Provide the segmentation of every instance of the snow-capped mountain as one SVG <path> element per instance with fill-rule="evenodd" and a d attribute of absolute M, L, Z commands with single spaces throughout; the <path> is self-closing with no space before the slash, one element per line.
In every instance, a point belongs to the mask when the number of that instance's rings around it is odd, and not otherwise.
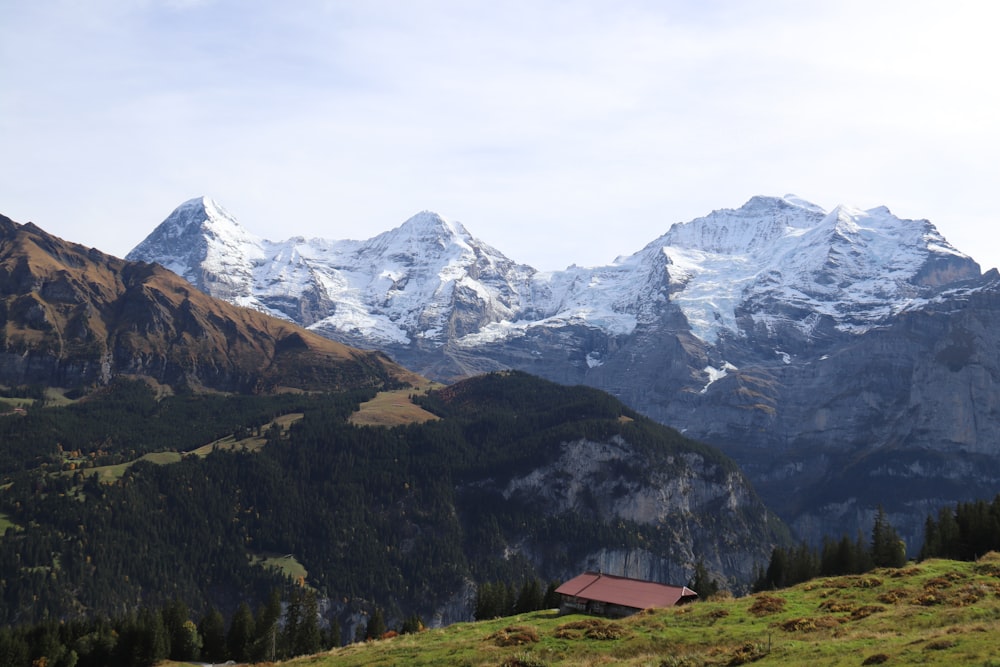
<path fill-rule="evenodd" d="M 444 380 L 486 370 L 517 368 L 564 383 L 587 384 L 609 391 L 656 419 L 722 448 L 744 465 L 767 500 L 807 537 L 858 528 L 885 496 L 862 498 L 858 485 L 865 480 L 892 488 L 900 478 L 910 480 L 889 509 L 904 533 L 917 534 L 929 507 L 1000 485 L 1000 457 L 987 445 L 1000 437 L 1000 345 L 1000 279 L 948 243 L 928 220 L 901 220 L 884 208 L 861 210 L 840 206 L 828 211 L 792 195 L 754 198 L 738 209 L 724 209 L 672 227 L 640 251 L 603 266 L 540 272 L 514 261 L 471 235 L 464 227 L 427 211 L 372 239 L 357 241 L 292 238 L 278 243 L 253 237 L 219 206 L 205 197 L 184 203 L 127 257 L 164 264 L 212 295 L 296 321 L 340 342 L 383 350 L 411 369 Z M 960 487 L 949 488 L 952 470 L 926 453 L 946 451 L 987 458 L 965 468 L 974 471 Z M 901 473 L 883 454 L 888 451 L 905 454 L 911 466 Z"/>
<path fill-rule="evenodd" d="M 808 338 L 819 326 L 861 333 L 901 310 L 919 305 L 943 285 L 979 275 L 978 264 L 949 245 L 929 221 L 900 220 L 884 208 L 861 211 L 840 206 L 829 212 L 791 195 L 783 198 L 756 197 L 737 210 L 726 209 L 673 227 L 639 252 L 602 267 L 543 272 L 518 264 L 471 235 L 462 225 L 428 212 L 419 213 L 398 227 L 365 241 L 292 238 L 278 243 L 254 237 L 218 204 L 204 197 L 184 202 L 126 258 L 161 263 L 212 295 L 290 319 L 337 339 L 373 346 L 437 348 L 453 345 L 465 350 L 524 336 L 531 329 L 580 325 L 614 336 L 628 336 L 640 325 L 657 321 L 669 302 L 681 310 L 693 336 L 709 346 L 725 337 L 786 335 L 789 328 Z"/>
<path fill-rule="evenodd" d="M 408 346 L 424 340 L 441 345 L 446 339 L 474 332 L 487 322 L 508 319 L 523 309 L 522 294 L 530 294 L 529 283 L 534 270 L 514 263 L 496 250 L 472 237 L 461 224 L 450 222 L 431 212 L 420 212 L 396 228 L 365 241 L 292 238 L 277 243 L 252 236 L 233 217 L 211 199 L 203 197 L 183 203 L 148 238 L 127 255 L 127 259 L 161 263 L 211 295 L 292 320 L 333 337 L 341 337 L 370 346 Z"/>
<path fill-rule="evenodd" d="M 675 225 L 651 246 L 660 249 L 669 258 L 671 279 L 679 286 L 674 298 L 686 315 L 696 336 L 713 344 L 721 334 L 752 328 L 773 332 L 790 325 L 807 335 L 827 317 L 839 330 L 861 332 L 935 291 L 942 284 L 979 275 L 979 268 L 970 258 L 951 247 L 928 221 L 900 220 L 883 207 L 865 211 L 839 206 L 828 213 L 814 205 L 789 195 L 782 199 L 755 197 L 738 210 L 722 210 L 687 223 Z M 744 315 L 749 321 L 737 323 L 738 314 Z"/>

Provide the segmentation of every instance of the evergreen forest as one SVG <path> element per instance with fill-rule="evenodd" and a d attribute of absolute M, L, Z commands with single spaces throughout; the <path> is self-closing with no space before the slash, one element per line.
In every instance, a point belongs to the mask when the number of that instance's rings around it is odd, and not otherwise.
<path fill-rule="evenodd" d="M 518 372 L 486 375 L 415 399 L 441 419 L 393 428 L 353 426 L 346 418 L 373 392 L 244 396 L 179 394 L 159 397 L 143 382 L 120 381 L 103 392 L 67 406 L 34 404 L 25 414 L 0 417 L 2 436 L 0 511 L 5 531 L 0 543 L 0 622 L 10 627 L 96 618 L 126 619 L 174 603 L 186 605 L 195 621 L 214 608 L 229 622 L 243 603 L 254 609 L 294 580 L 333 605 L 327 616 L 349 619 L 381 610 L 392 622 L 431 613 L 473 582 L 516 582 L 555 578 L 521 557 L 504 557 L 504 546 L 527 534 L 561 547 L 551 560 L 552 571 L 569 566 L 586 550 L 608 544 L 670 550 L 672 538 L 648 526 L 572 514 L 553 515 L 499 496 L 478 482 L 484 478 L 526 472 L 551 459 L 566 440 L 621 435 L 641 451 L 649 469 L 670 464 L 678 453 L 696 451 L 724 470 L 734 467 L 728 459 L 632 412 L 604 392 L 580 387 L 562 387 Z M 196 455 L 194 449 L 233 434 L 258 437 L 266 444 L 256 448 L 228 447 Z M 270 564 L 276 556 L 291 556 L 304 570 L 296 576 Z M 172 463 L 140 459 L 151 452 L 176 452 Z M 287 429 L 272 426 L 276 417 L 301 414 Z M 121 468 L 115 475 L 98 475 L 116 464 Z"/>

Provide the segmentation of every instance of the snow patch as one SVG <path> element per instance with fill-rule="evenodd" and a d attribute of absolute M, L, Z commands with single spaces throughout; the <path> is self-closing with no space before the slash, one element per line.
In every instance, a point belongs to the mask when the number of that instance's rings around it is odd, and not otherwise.
<path fill-rule="evenodd" d="M 724 362 L 720 368 L 716 368 L 712 366 L 707 366 L 702 370 L 708 377 L 708 381 L 700 391 L 701 394 L 706 394 L 710 386 L 728 375 L 729 371 L 735 371 L 739 369 L 728 362 Z"/>

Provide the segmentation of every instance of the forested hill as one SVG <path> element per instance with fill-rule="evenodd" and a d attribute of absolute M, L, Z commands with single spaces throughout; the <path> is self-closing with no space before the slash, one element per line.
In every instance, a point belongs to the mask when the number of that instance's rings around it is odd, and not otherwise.
<path fill-rule="evenodd" d="M 0 437 L 16 455 L 4 459 L 0 507 L 8 528 L 0 543 L 2 621 L 7 624 L 98 614 L 114 615 L 179 598 L 197 612 L 211 604 L 230 613 L 241 600 L 256 606 L 273 587 L 288 581 L 283 572 L 264 566 L 278 555 L 301 566 L 302 583 L 318 592 L 347 627 L 376 604 L 392 619 L 414 612 L 438 623 L 470 618 L 476 582 L 564 579 L 587 567 L 684 583 L 699 561 L 734 587 L 746 585 L 783 534 L 738 470 L 724 457 L 638 415 L 598 390 L 558 386 L 518 372 L 478 377 L 429 395 L 420 402 L 443 419 L 393 428 L 352 426 L 346 418 L 375 392 L 244 397 L 179 395 L 156 398 L 144 383 L 119 383 L 106 393 L 67 407 L 28 407 L 26 413 L 0 416 Z M 196 448 L 233 432 L 245 439 L 210 451 Z M 144 453 L 167 450 L 190 453 L 159 455 L 125 466 Z"/>

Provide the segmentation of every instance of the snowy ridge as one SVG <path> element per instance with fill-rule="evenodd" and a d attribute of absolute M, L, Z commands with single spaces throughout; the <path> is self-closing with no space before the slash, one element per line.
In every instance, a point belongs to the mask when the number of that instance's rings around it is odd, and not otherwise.
<path fill-rule="evenodd" d="M 637 253 L 602 267 L 571 267 L 559 272 L 540 272 L 516 263 L 470 234 L 464 227 L 425 210 L 396 228 L 364 241 L 294 238 L 276 243 L 249 235 L 220 205 L 204 197 L 185 202 L 127 257 L 162 263 L 212 295 L 296 321 L 327 335 L 375 346 L 454 343 L 466 349 L 520 337 L 535 328 L 590 327 L 611 336 L 628 336 L 640 326 L 654 323 L 670 302 L 682 310 L 694 335 L 711 345 L 724 336 L 767 335 L 792 326 L 806 336 L 823 321 L 847 332 L 862 332 L 904 308 L 913 308 L 934 295 L 940 286 L 979 275 L 979 265 L 952 247 L 928 221 L 900 220 L 883 207 L 864 211 L 840 206 L 829 212 L 792 195 L 780 198 L 756 196 L 739 209 L 723 209 L 686 223 L 679 223 Z M 599 356 L 589 355 L 585 361 L 590 368 L 603 364 Z"/>
<path fill-rule="evenodd" d="M 737 317 L 742 310 L 755 324 L 769 331 L 789 322 L 807 334 L 822 318 L 830 318 L 840 330 L 862 332 L 931 291 L 933 284 L 922 284 L 919 272 L 935 257 L 954 258 L 964 265 L 956 275 L 978 274 L 978 265 L 948 244 L 928 221 L 899 220 L 883 207 L 862 211 L 841 206 L 828 213 L 791 195 L 781 198 L 755 197 L 740 209 L 719 211 L 687 223 L 675 225 L 651 246 L 659 247 L 669 260 L 671 280 L 679 290 L 673 298 L 684 311 L 696 336 L 713 344 L 723 332 L 739 333 Z M 790 321 L 789 310 L 801 315 Z"/>

